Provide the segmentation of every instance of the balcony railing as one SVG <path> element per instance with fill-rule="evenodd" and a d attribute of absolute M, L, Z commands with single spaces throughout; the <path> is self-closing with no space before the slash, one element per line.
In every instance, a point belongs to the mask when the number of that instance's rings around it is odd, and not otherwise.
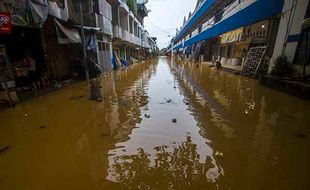
<path fill-rule="evenodd" d="M 273 0 L 236 0 L 207 21 L 207 22 L 203 24 L 203 27 L 200 33 L 194 36 L 187 40 L 182 39 L 175 42 L 174 48 L 178 49 L 184 47 L 194 44 L 198 42 L 212 38 L 241 27 L 249 25 L 264 19 L 271 18 L 277 16 L 282 13 L 283 9 L 283 1 Z M 181 40 L 183 42 L 180 45 Z"/>
<path fill-rule="evenodd" d="M 96 15 L 96 19 L 97 27 L 100 27 L 101 31 L 106 34 L 109 35 L 111 35 L 112 37 L 113 32 L 111 20 L 109 20 L 109 19 L 102 15 Z"/>
<path fill-rule="evenodd" d="M 211 18 L 208 21 L 203 24 L 202 31 L 204 31 L 210 28 L 228 18 L 232 16 L 240 11 L 244 9 L 252 4 L 258 0 L 235 0 L 235 1 L 226 7 L 221 11 Z"/>
<path fill-rule="evenodd" d="M 113 25 L 113 37 L 115 37 L 121 39 L 122 39 L 123 35 L 122 32 L 122 28 L 118 25 Z"/>
<path fill-rule="evenodd" d="M 122 32 L 123 36 L 122 34 L 122 39 L 125 41 L 130 42 L 130 33 L 126 30 L 123 29 Z"/>
<path fill-rule="evenodd" d="M 124 9 L 126 12 L 129 12 L 129 8 L 127 4 L 127 1 L 125 0 L 121 0 L 120 3 L 120 8 Z"/>

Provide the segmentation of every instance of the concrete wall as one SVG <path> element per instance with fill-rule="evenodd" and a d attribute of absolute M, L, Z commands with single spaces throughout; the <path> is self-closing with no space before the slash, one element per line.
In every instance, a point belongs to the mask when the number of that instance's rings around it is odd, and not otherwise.
<path fill-rule="evenodd" d="M 83 0 L 85 1 L 81 1 L 81 5 L 83 13 L 83 21 L 85 26 L 96 26 L 95 16 L 93 14 L 94 11 L 92 5 L 92 1 L 90 0 Z M 67 0 L 68 9 L 69 17 L 70 20 L 77 24 L 81 24 L 80 6 L 79 1 L 71 0 Z"/>
<path fill-rule="evenodd" d="M 294 42 L 289 42 L 286 44 L 288 36 L 293 35 L 299 35 L 301 32 L 302 26 L 301 28 L 301 23 L 303 20 L 305 16 L 307 7 L 309 0 L 297 0 L 297 6 L 293 7 L 294 0 L 285 0 L 283 11 L 283 13 L 281 16 L 279 28 L 276 41 L 272 58 L 270 63 L 269 70 L 270 73 L 274 65 L 274 60 L 283 53 L 281 52 L 284 51 L 284 54 L 288 57 L 288 61 L 293 62 L 293 61 L 298 43 L 298 41 Z M 292 19 L 291 23 L 290 25 L 289 20 L 290 14 Z"/>

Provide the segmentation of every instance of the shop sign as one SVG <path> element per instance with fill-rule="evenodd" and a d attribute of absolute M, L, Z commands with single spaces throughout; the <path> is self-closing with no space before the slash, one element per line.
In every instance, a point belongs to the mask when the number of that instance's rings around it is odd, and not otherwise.
<path fill-rule="evenodd" d="M 251 39 L 251 43 L 266 43 L 266 39 L 265 36 L 256 36 L 258 37 L 254 37 Z"/>
<path fill-rule="evenodd" d="M 10 33 L 12 32 L 12 28 L 11 19 L 10 13 L 0 13 L 0 33 Z"/>
<path fill-rule="evenodd" d="M 234 30 L 223 34 L 221 37 L 221 44 L 236 42 L 241 41 L 242 34 L 243 32 L 243 28 L 239 28 L 239 29 Z"/>

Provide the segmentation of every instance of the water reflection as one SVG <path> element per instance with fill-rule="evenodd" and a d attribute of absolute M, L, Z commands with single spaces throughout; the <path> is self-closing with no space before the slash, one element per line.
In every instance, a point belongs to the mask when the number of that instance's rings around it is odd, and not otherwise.
<path fill-rule="evenodd" d="M 117 143 L 116 148 L 109 150 L 109 166 L 107 180 L 120 183 L 124 187 L 144 189 L 154 188 L 165 189 L 183 189 L 191 186 L 202 187 L 212 186 L 215 187 L 220 178 L 225 173 L 214 157 L 214 152 L 209 144 L 211 142 L 205 137 L 201 136 L 201 128 L 197 127 L 197 122 L 188 107 L 184 100 L 184 96 L 180 93 L 181 89 L 178 82 L 174 80 L 173 70 L 169 68 L 164 59 L 160 59 L 157 68 L 158 74 L 151 77 L 148 86 L 144 87 L 148 97 L 148 104 L 140 107 L 142 115 L 148 113 L 152 118 L 143 118 L 141 122 L 132 131 L 128 138 L 124 141 Z M 177 117 L 177 123 L 173 124 L 172 119 Z"/>
<path fill-rule="evenodd" d="M 156 63 L 155 63 L 144 66 L 134 66 L 131 68 L 121 71 L 116 72 L 113 76 L 114 80 L 111 80 L 107 77 L 103 78 L 101 82 L 102 86 L 102 91 L 106 100 L 98 106 L 97 104 L 94 108 L 92 112 L 94 116 L 93 120 L 97 122 L 103 130 L 102 132 L 103 136 L 111 136 L 115 139 L 123 141 L 127 140 L 129 135 L 134 127 L 141 122 L 142 118 L 140 108 L 146 106 L 148 103 L 148 97 L 146 91 L 148 87 L 148 82 L 150 78 L 156 71 Z M 103 121 L 102 117 L 105 117 Z"/>
<path fill-rule="evenodd" d="M 308 189 L 310 166 L 309 162 L 310 132 L 309 124 L 310 112 L 310 103 L 260 86 L 255 81 L 204 66 L 197 68 L 196 64 L 170 61 L 165 58 L 132 66 L 128 69 L 107 75 L 101 81 L 104 101 L 100 103 L 87 100 L 88 88 L 84 83 L 18 105 L 14 108 L 0 112 L 0 148 L 10 145 L 9 149 L 0 155 L 0 189 L 95 189 L 227 189 L 279 189 L 283 190 L 300 189 Z M 143 117 L 149 113 L 150 118 Z M 47 127 L 40 129 L 42 125 Z M 171 121 L 177 119 L 176 123 Z"/>
<path fill-rule="evenodd" d="M 107 178 L 116 182 L 120 182 L 122 186 L 131 189 L 179 189 L 215 187 L 214 182 L 219 179 L 221 175 L 224 175 L 223 169 L 217 166 L 213 157 L 200 158 L 201 155 L 197 152 L 197 145 L 192 142 L 191 137 L 188 136 L 185 142 L 180 143 L 180 145 L 173 147 L 164 146 L 154 147 L 155 153 L 153 156 L 148 153 L 142 148 L 138 149 L 136 154 L 132 155 L 126 155 L 114 156 L 110 164 L 111 166 L 109 170 L 110 176 Z"/>

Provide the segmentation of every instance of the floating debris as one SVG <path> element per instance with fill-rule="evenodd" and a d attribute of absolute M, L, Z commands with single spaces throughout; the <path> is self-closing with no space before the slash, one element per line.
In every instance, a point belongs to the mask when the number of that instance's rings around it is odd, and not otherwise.
<path fill-rule="evenodd" d="M 302 138 L 303 139 L 308 137 L 307 134 L 301 133 L 297 134 L 298 139 L 299 138 Z"/>
<path fill-rule="evenodd" d="M 0 154 L 6 151 L 10 148 L 10 146 L 6 146 L 0 149 Z"/>
<path fill-rule="evenodd" d="M 38 129 L 44 129 L 48 126 L 41 125 L 43 126 L 38 127 Z"/>
<path fill-rule="evenodd" d="M 161 104 L 172 103 L 172 100 L 170 99 L 163 99 L 166 101 L 159 103 Z"/>
<path fill-rule="evenodd" d="M 217 151 L 216 151 L 215 156 L 222 157 L 225 155 L 221 152 Z"/>
<path fill-rule="evenodd" d="M 144 116 L 145 118 L 149 118 L 152 117 L 148 114 L 145 114 Z"/>
<path fill-rule="evenodd" d="M 99 81 L 95 80 L 91 80 L 90 83 L 91 94 L 90 99 L 92 100 L 96 100 L 98 102 L 102 102 L 104 100 L 103 95 L 101 89 L 102 88 Z"/>
<path fill-rule="evenodd" d="M 272 164 L 275 165 L 277 165 L 279 161 L 279 158 L 276 156 L 274 156 L 272 160 Z"/>
<path fill-rule="evenodd" d="M 173 123 L 177 123 L 177 119 L 175 117 L 172 121 Z"/>
<path fill-rule="evenodd" d="M 28 114 L 24 114 L 25 117 L 28 117 Z"/>

